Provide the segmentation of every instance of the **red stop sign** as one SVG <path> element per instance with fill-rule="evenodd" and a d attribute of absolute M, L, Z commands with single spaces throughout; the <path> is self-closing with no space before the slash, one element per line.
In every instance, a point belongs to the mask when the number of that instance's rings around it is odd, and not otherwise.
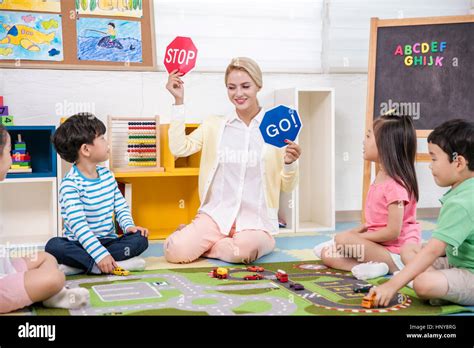
<path fill-rule="evenodd" d="M 169 74 L 170 73 L 177 68 L 181 73 L 185 74 L 194 68 L 196 63 L 197 53 L 197 49 L 190 37 L 182 37 L 178 36 L 167 46 L 164 60 L 164 64 Z"/>

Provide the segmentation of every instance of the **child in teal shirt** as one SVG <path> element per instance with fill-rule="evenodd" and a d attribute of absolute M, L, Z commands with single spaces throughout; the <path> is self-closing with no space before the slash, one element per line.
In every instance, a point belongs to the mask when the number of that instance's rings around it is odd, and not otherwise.
<path fill-rule="evenodd" d="M 429 299 L 432 304 L 441 302 L 437 299 L 445 300 L 463 305 L 474 305 L 474 122 L 463 120 L 452 120 L 446 122 L 434 129 L 428 138 L 428 146 L 432 161 L 430 166 L 435 182 L 442 187 L 452 186 L 450 190 L 440 199 L 442 206 L 438 220 L 438 225 L 427 245 L 422 248 L 414 245 L 409 245 L 401 251 L 402 260 L 407 266 L 389 281 L 380 286 L 371 289 L 370 295 L 375 294 L 375 306 L 387 306 L 398 290 L 413 280 L 413 287 L 417 295 L 423 299 Z"/>

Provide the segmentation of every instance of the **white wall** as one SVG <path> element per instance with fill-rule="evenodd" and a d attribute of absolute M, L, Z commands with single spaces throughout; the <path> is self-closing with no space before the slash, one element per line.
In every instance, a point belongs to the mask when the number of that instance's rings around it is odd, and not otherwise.
<path fill-rule="evenodd" d="M 165 89 L 166 74 L 162 72 L 154 73 L 102 72 L 23 70 L 1 69 L 0 74 L 0 95 L 4 95 L 5 101 L 11 108 L 16 124 L 57 124 L 62 116 L 90 108 L 105 122 L 107 115 L 135 115 L 139 116 L 157 114 L 163 116 L 163 121 L 168 123 L 172 98 Z M 367 78 L 365 74 L 334 74 L 330 75 L 314 74 L 265 74 L 264 79 L 264 88 L 259 96 L 262 106 L 270 108 L 273 104 L 273 91 L 278 88 L 297 87 L 335 87 L 336 93 L 336 210 L 359 210 L 361 206 L 362 160 L 362 143 L 364 130 Z M 225 113 L 231 110 L 231 104 L 227 99 L 223 81 L 223 74 L 213 73 L 193 73 L 185 78 L 186 100 L 189 121 L 199 120 L 204 116 L 213 113 Z M 419 172 L 422 193 L 419 207 L 439 206 L 437 199 L 442 191 L 436 188 L 428 170 L 425 168 Z M 56 114 L 64 108 L 65 114 Z"/>
<path fill-rule="evenodd" d="M 411 17 L 444 13 L 457 14 L 469 13 L 471 5 L 469 1 L 455 0 L 418 1 L 419 8 L 412 7 L 413 1 L 367 1 L 325 0 L 319 22 L 314 25 L 326 32 L 323 41 L 317 43 L 323 46 L 322 58 L 314 69 L 322 71 L 345 71 L 345 74 L 291 73 L 264 73 L 264 87 L 259 97 L 263 107 L 273 107 L 273 91 L 280 88 L 297 87 L 334 87 L 336 92 L 336 211 L 360 210 L 362 187 L 362 148 L 366 103 L 367 77 L 366 73 L 353 73 L 366 70 L 368 38 L 368 17 L 376 15 L 397 17 L 404 8 Z M 59 118 L 86 109 L 91 110 L 105 122 L 107 115 L 162 115 L 164 123 L 168 121 L 172 99 L 165 89 L 166 73 L 76 71 L 15 69 L 0 69 L 0 92 L 15 119 L 16 124 L 58 124 Z M 209 114 L 229 112 L 231 106 L 226 96 L 222 72 L 205 72 L 197 70 L 185 77 L 186 99 L 189 121 L 196 121 Z M 418 207 L 439 207 L 438 198 L 445 190 L 435 186 L 426 163 L 417 166 L 420 183 L 421 198 Z M 345 44 L 349 46 L 354 36 L 366 38 L 358 44 L 359 50 L 342 52 L 336 50 Z M 162 13 L 157 5 L 154 12 L 158 22 L 162 23 L 174 13 Z M 284 61 L 282 66 L 276 66 L 274 61 L 268 61 L 268 71 L 280 71 L 288 62 Z M 164 40 L 157 24 L 157 47 L 161 47 Z M 223 60 L 221 56 L 212 66 L 223 66 L 219 71 L 224 71 Z M 203 35 L 200 39 L 204 47 L 207 36 Z M 163 52 L 158 51 L 158 60 L 162 62 Z M 358 36 L 352 32 L 351 27 L 358 29 Z M 299 0 L 298 7 L 309 0 Z M 164 4 L 170 5 L 170 1 L 160 0 Z M 288 15 L 298 17 L 297 11 Z M 344 31 L 349 39 L 344 42 Z M 174 0 L 179 4 L 186 0 Z M 349 57 L 348 61 L 343 59 L 345 55 Z M 319 4 L 323 0 L 314 0 Z M 349 61 L 349 65 L 340 63 Z M 231 58 L 230 53 L 225 62 Z M 214 70 L 206 66 L 206 70 Z M 427 147 L 422 142 L 421 147 Z"/>

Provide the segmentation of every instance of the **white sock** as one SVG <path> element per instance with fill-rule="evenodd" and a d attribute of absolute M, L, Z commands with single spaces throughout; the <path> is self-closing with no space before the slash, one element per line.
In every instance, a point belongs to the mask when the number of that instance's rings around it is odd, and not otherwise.
<path fill-rule="evenodd" d="M 145 270 L 146 264 L 146 263 L 145 259 L 138 257 L 134 257 L 127 260 L 119 261 L 116 261 L 118 265 L 126 270 L 131 271 L 141 271 Z"/>
<path fill-rule="evenodd" d="M 332 248 L 334 244 L 334 238 L 331 239 L 331 240 L 324 242 L 321 243 L 317 245 L 313 248 L 313 251 L 316 256 L 321 259 L 321 254 L 323 249 L 327 247 L 328 247 Z"/>
<path fill-rule="evenodd" d="M 386 275 L 389 271 L 389 267 L 386 263 L 378 262 L 374 262 L 370 261 L 370 262 L 359 264 L 353 267 L 351 271 L 355 278 L 361 280 L 365 280 L 375 278 Z"/>
<path fill-rule="evenodd" d="M 84 270 L 77 268 L 76 268 L 62 264 L 59 264 L 57 268 L 67 276 L 79 274 L 84 273 Z"/>
<path fill-rule="evenodd" d="M 89 303 L 89 291 L 84 288 L 72 288 L 74 289 L 63 288 L 59 293 L 42 302 L 45 307 L 55 308 L 76 309 Z"/>

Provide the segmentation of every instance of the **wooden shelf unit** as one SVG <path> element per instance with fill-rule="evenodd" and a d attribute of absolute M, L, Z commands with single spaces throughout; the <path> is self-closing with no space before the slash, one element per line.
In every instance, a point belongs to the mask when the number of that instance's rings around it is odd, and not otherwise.
<path fill-rule="evenodd" d="M 130 204 L 134 220 L 137 225 L 148 228 L 150 232 L 150 239 L 164 239 L 174 231 L 181 224 L 189 224 L 195 216 L 200 204 L 198 192 L 198 181 L 200 158 L 200 152 L 186 158 L 176 158 L 171 154 L 168 144 L 168 124 L 161 124 L 160 129 L 160 152 L 161 164 L 164 168 L 164 172 L 115 172 L 114 175 L 119 183 L 125 185 L 125 197 Z M 186 124 L 186 134 L 195 130 L 200 124 Z"/>
<path fill-rule="evenodd" d="M 280 210 L 279 215 L 287 221 L 287 228 L 279 230 L 283 232 L 310 232 L 335 230 L 335 129 L 334 125 L 335 119 L 335 103 L 334 88 L 310 88 L 306 89 L 290 88 L 275 91 L 275 105 L 283 104 L 296 109 L 301 119 L 303 126 L 297 140 L 302 149 L 302 154 L 299 160 L 300 177 L 298 187 L 290 194 L 281 192 L 280 201 Z"/>

